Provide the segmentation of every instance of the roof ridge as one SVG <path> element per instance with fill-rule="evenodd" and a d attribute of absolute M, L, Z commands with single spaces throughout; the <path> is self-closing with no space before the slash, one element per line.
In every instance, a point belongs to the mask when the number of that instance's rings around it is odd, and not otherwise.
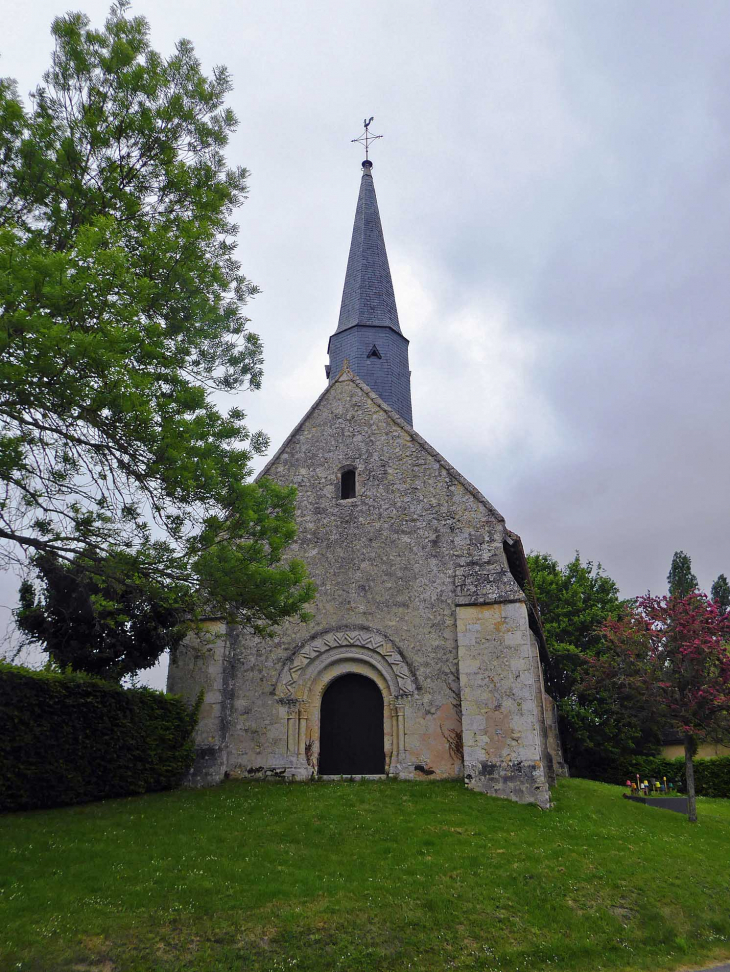
<path fill-rule="evenodd" d="M 465 477 L 393 409 L 389 406 L 361 379 L 350 371 L 349 366 L 344 366 L 338 377 L 333 384 L 343 380 L 351 380 L 379 407 L 399 426 L 405 431 L 455 479 L 463 486 L 480 502 L 488 508 L 499 521 L 505 522 L 504 518 L 488 499 L 482 494 L 480 490 Z"/>
<path fill-rule="evenodd" d="M 273 464 L 284 451 L 287 446 L 304 423 L 315 410 L 333 386 L 335 382 L 328 384 L 328 385 L 285 439 L 280 447 L 263 468 L 254 478 L 255 482 L 264 476 Z"/>
<path fill-rule="evenodd" d="M 481 492 L 403 419 L 394 409 L 389 406 L 361 379 L 352 372 L 346 360 L 336 379 L 329 384 L 285 440 L 280 448 L 256 477 L 256 481 L 265 475 L 306 421 L 333 387 L 341 381 L 352 381 L 370 400 L 390 417 L 392 421 L 402 429 L 428 453 L 454 479 L 458 482 L 475 498 L 490 511 L 497 520 L 504 523 L 504 517 L 499 512 Z"/>

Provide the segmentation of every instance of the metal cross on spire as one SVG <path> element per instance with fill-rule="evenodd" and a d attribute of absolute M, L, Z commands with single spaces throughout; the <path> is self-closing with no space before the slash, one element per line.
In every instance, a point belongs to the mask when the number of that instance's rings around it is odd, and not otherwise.
<path fill-rule="evenodd" d="M 369 143 L 383 137 L 382 135 L 373 135 L 369 132 L 369 128 L 374 116 L 372 116 L 368 119 L 364 119 L 364 131 L 358 138 L 350 140 L 364 145 L 367 161 L 369 158 Z"/>

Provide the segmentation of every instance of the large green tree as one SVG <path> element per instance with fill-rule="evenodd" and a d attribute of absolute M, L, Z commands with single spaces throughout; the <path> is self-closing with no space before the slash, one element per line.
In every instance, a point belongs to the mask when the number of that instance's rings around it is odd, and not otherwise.
<path fill-rule="evenodd" d="M 596 773 L 616 756 L 651 749 L 659 741 L 649 721 L 629 706 L 616 705 L 603 695 L 582 687 L 592 659 L 604 649 L 603 624 L 612 619 L 618 619 L 625 609 L 617 585 L 603 570 L 600 564 L 581 560 L 579 553 L 563 567 L 549 554 L 532 552 L 527 557 L 533 588 L 538 604 L 550 658 L 546 674 L 547 688 L 557 705 L 565 758 L 573 772 L 584 774 Z"/>
<path fill-rule="evenodd" d="M 301 562 L 281 559 L 294 534 L 294 492 L 270 482 L 250 483 L 250 459 L 267 448 L 266 436 L 248 431 L 240 408 L 219 411 L 212 396 L 260 386 L 262 354 L 260 340 L 246 328 L 245 303 L 256 289 L 244 276 L 235 255 L 237 229 L 231 218 L 247 193 L 245 169 L 228 167 L 223 153 L 237 120 L 225 101 L 232 84 L 224 67 L 204 75 L 190 42 L 182 39 L 167 59 L 151 48 L 147 21 L 127 15 L 127 0 L 118 0 L 101 30 L 93 29 L 84 14 L 70 13 L 53 21 L 55 45 L 51 66 L 26 109 L 12 81 L 0 81 L 0 535 L 4 559 L 18 561 L 37 554 L 73 564 L 80 555 L 86 564 L 119 563 L 121 554 L 132 558 L 135 577 L 200 590 L 207 609 L 264 631 L 287 616 L 301 616 L 314 591 Z"/>

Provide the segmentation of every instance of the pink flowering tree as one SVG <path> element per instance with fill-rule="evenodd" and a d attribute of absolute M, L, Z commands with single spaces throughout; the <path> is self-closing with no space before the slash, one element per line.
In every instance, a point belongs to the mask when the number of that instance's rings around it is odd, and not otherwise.
<path fill-rule="evenodd" d="M 606 622 L 603 627 L 604 649 L 592 661 L 585 686 L 628 704 L 640 707 L 665 727 L 679 731 L 684 737 L 687 790 L 689 801 L 689 821 L 697 822 L 693 759 L 696 739 L 727 737 L 730 727 L 730 617 L 702 593 L 693 592 L 684 597 L 675 595 L 656 597 L 649 595 L 638 598 L 633 610 L 620 619 Z"/>

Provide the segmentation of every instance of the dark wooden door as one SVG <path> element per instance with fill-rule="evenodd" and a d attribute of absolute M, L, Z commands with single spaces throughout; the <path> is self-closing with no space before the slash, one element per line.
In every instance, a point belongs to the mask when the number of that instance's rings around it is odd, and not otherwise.
<path fill-rule="evenodd" d="M 356 674 L 347 674 L 336 679 L 328 686 L 322 698 L 320 714 L 320 750 L 319 773 L 323 775 L 370 775 L 385 774 L 384 733 L 384 706 L 382 693 L 376 683 L 367 677 Z"/>

